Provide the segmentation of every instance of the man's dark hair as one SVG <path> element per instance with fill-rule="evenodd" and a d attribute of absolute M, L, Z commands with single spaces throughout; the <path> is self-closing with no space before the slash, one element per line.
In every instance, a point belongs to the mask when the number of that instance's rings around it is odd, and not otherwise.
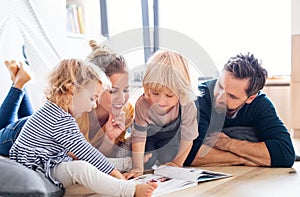
<path fill-rule="evenodd" d="M 231 57 L 225 65 L 224 70 L 229 72 L 232 73 L 235 78 L 240 79 L 250 79 L 248 88 L 245 93 L 249 96 L 256 94 L 260 90 L 264 87 L 266 81 L 267 75 L 267 70 L 262 67 L 260 62 L 255 58 L 253 54 L 248 53 L 247 55 L 239 54 L 235 57 Z"/>

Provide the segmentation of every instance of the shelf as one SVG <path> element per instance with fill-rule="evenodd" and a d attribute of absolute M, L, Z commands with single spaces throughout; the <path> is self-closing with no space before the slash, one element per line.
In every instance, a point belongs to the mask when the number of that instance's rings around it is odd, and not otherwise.
<path fill-rule="evenodd" d="M 291 81 L 291 80 L 290 76 L 273 76 L 269 78 L 268 78 L 266 82 L 265 86 L 289 86 Z"/>
<path fill-rule="evenodd" d="M 85 34 L 73 33 L 66 33 L 66 37 L 71 38 L 81 39 L 85 39 L 86 37 L 86 35 Z"/>
<path fill-rule="evenodd" d="M 71 38 L 79 39 L 83 39 L 87 37 L 94 38 L 100 37 L 99 36 L 101 32 L 100 29 L 100 5 L 99 0 L 66 0 L 65 4 L 66 8 L 66 37 Z"/>

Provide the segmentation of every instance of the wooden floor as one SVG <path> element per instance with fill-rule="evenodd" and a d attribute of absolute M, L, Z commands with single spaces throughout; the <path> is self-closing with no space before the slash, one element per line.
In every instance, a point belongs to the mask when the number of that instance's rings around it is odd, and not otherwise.
<path fill-rule="evenodd" d="M 201 167 L 204 169 L 212 170 L 232 174 L 233 176 L 228 178 L 201 183 L 194 187 L 164 195 L 166 197 L 212 197 L 210 196 L 217 197 L 221 196 L 224 197 L 261 197 L 259 196 L 268 197 L 268 196 L 275 197 L 300 197 L 300 161 L 295 163 L 292 168 L 276 168 L 254 167 L 237 166 L 223 167 Z M 90 197 L 101 196 L 99 195 L 92 195 L 84 194 L 83 188 L 77 187 L 71 187 L 66 190 L 66 196 L 86 196 Z M 296 153 L 300 153 L 300 139 L 293 139 Z"/>

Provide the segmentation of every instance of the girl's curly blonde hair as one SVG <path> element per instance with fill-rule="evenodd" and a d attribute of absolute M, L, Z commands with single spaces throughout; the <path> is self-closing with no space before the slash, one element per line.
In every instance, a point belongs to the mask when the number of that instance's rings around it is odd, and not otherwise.
<path fill-rule="evenodd" d="M 62 107 L 66 106 L 71 100 L 65 100 L 64 95 L 72 95 L 75 89 L 79 89 L 83 87 L 90 82 L 95 81 L 99 81 L 100 84 L 102 84 L 103 88 L 106 89 L 110 88 L 111 84 L 101 69 L 91 63 L 84 62 L 78 59 L 65 59 L 60 62 L 51 72 L 48 77 L 48 87 L 45 91 L 45 95 L 47 99 L 56 104 Z"/>

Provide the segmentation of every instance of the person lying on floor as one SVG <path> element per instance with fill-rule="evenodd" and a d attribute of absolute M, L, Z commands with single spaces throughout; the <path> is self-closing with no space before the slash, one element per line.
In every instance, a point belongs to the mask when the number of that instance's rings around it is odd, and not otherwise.
<path fill-rule="evenodd" d="M 293 166 L 295 159 L 295 153 L 289 132 L 278 116 L 275 107 L 267 96 L 261 90 L 265 84 L 267 76 L 267 71 L 262 67 L 260 63 L 253 54 L 239 54 L 231 58 L 225 65 L 218 79 L 205 82 L 199 85 L 199 90 L 201 93 L 196 102 L 200 116 L 198 120 L 198 128 L 199 136 L 193 142 L 192 148 L 185 162 L 185 165 L 200 166 L 216 166 L 237 165 L 258 166 L 281 167 L 289 167 Z"/>

